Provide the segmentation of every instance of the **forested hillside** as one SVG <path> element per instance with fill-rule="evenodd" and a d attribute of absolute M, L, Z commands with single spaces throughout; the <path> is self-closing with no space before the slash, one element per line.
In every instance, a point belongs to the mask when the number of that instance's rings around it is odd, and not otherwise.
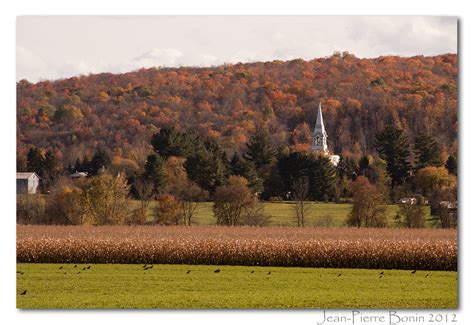
<path fill-rule="evenodd" d="M 107 150 L 111 157 L 130 158 L 142 150 L 144 157 L 151 147 L 150 138 L 164 126 L 171 125 L 180 130 L 216 139 L 230 155 L 235 151 L 242 153 L 255 128 L 267 127 L 275 148 L 289 146 L 307 150 L 316 116 L 316 108 L 321 100 L 330 147 L 333 152 L 358 159 L 363 155 L 375 152 L 375 134 L 382 131 L 388 122 L 404 130 L 411 144 L 417 134 L 424 132 L 433 135 L 445 157 L 457 150 L 457 55 L 449 54 L 432 57 L 383 57 L 372 59 L 360 59 L 345 53 L 307 61 L 301 60 L 264 62 L 228 65 L 206 68 L 153 68 L 117 75 L 105 73 L 54 81 L 45 81 L 34 84 L 24 80 L 17 83 L 17 142 L 19 161 L 23 161 L 31 146 L 51 150 L 64 166 L 73 165 L 77 159 L 92 154 L 99 148 Z"/>

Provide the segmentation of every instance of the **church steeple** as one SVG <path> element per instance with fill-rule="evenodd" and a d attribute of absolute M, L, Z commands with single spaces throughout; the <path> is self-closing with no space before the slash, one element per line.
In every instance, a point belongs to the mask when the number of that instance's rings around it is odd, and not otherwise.
<path fill-rule="evenodd" d="M 327 134 L 325 130 L 321 107 L 321 103 L 319 103 L 316 122 L 313 132 L 312 144 L 311 147 L 312 151 L 318 152 L 323 154 L 326 155 L 330 152 L 328 152 L 327 143 Z"/>

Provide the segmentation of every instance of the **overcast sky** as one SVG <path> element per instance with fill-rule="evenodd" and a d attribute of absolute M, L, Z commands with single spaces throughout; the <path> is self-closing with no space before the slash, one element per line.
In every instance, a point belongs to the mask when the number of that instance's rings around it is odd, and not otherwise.
<path fill-rule="evenodd" d="M 17 80 L 26 79 L 34 82 L 43 79 L 56 79 L 82 74 L 105 72 L 122 73 L 143 67 L 162 66 L 172 67 L 185 66 L 210 66 L 225 63 L 267 61 L 276 59 L 287 60 L 298 58 L 307 60 L 331 55 L 335 51 L 348 51 L 359 57 L 377 57 L 381 55 L 396 55 L 403 56 L 457 53 L 457 19 L 453 17 L 431 17 L 403 16 L 382 17 L 370 16 L 179 16 L 129 17 L 71 16 L 39 17 L 18 17 L 17 22 Z"/>

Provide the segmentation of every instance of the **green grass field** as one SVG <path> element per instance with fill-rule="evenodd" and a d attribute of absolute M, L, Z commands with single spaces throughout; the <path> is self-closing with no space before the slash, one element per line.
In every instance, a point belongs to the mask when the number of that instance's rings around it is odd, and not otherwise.
<path fill-rule="evenodd" d="M 306 226 L 332 226 L 339 227 L 343 226 L 346 219 L 352 208 L 352 204 L 318 203 L 310 202 L 306 222 Z M 294 204 L 291 202 L 274 203 L 264 202 L 264 211 L 270 218 L 270 226 L 295 226 L 296 222 L 294 208 Z M 213 202 L 206 202 L 200 203 L 193 218 L 194 223 L 198 225 L 215 225 L 212 209 Z M 387 217 L 390 226 L 395 226 L 395 222 L 394 218 L 398 210 L 398 205 L 387 205 Z M 149 219 L 152 220 L 152 210 L 156 203 L 154 201 L 149 208 Z M 427 218 L 430 216 L 430 207 L 426 206 L 425 211 Z M 132 204 L 137 205 L 139 202 L 134 200 Z M 427 222 L 426 224 L 428 228 L 431 224 Z"/>
<path fill-rule="evenodd" d="M 151 269 L 144 271 L 142 265 L 92 264 L 90 269 L 82 270 L 89 265 L 78 265 L 64 264 L 61 270 L 59 264 L 17 264 L 17 308 L 24 308 L 455 308 L 457 304 L 457 272 L 419 271 L 413 274 L 409 271 L 395 270 L 384 270 L 384 275 L 380 277 L 381 270 L 351 269 L 281 268 L 273 267 L 214 266 L 178 265 L 156 265 Z M 222 271 L 213 273 L 218 267 Z M 27 294 L 20 295 L 25 289 Z"/>

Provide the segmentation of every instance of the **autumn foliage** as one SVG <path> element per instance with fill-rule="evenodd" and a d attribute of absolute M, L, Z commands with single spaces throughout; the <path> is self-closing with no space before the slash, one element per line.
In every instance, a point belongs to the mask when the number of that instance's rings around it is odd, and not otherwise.
<path fill-rule="evenodd" d="M 321 101 L 331 149 L 338 154 L 359 156 L 374 152 L 375 133 L 381 132 L 388 121 L 405 131 L 411 143 L 419 132 L 433 134 L 443 153 L 453 153 L 457 144 L 457 55 L 449 54 L 430 57 L 418 56 L 405 58 L 388 56 L 371 59 L 360 59 L 348 54 L 338 55 L 306 61 L 302 60 L 262 62 L 203 68 L 153 68 L 117 75 L 105 73 L 53 81 L 44 81 L 34 84 L 24 80 L 17 82 L 17 149 L 21 159 L 32 146 L 52 151 L 65 168 L 86 155 L 90 156 L 99 148 L 107 148 L 116 163 L 125 163 L 118 158 L 132 159 L 140 148 L 149 148 L 150 138 L 161 128 L 171 125 L 185 132 L 191 131 L 208 138 L 217 139 L 228 152 L 243 152 L 251 134 L 263 126 L 270 131 L 272 144 L 277 148 L 288 146 L 300 150 L 307 150 L 310 131 L 315 122 L 317 105 Z"/>

